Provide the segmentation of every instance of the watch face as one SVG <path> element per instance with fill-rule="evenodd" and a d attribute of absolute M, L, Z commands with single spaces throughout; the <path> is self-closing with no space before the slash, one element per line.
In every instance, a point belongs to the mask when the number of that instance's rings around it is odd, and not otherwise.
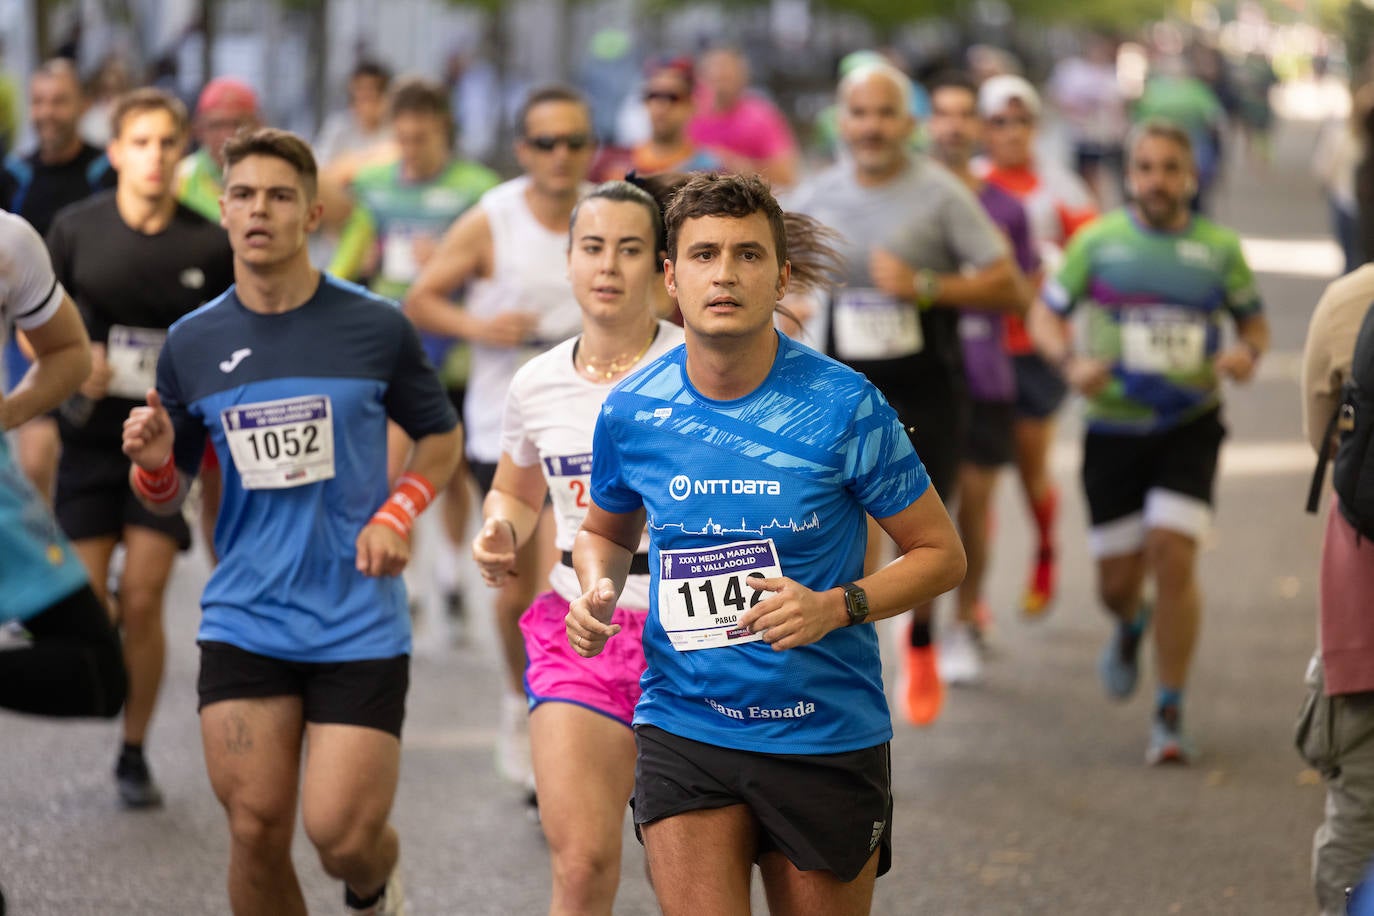
<path fill-rule="evenodd" d="M 861 588 L 855 586 L 845 589 L 846 606 L 851 622 L 861 622 L 869 615 L 869 609 L 866 594 Z"/>

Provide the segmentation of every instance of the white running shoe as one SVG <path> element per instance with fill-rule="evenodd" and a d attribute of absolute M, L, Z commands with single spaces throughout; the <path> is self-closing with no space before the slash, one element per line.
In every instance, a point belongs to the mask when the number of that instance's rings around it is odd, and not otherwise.
<path fill-rule="evenodd" d="M 530 791 L 534 788 L 528 720 L 529 716 L 528 704 L 524 696 L 508 695 L 502 698 L 500 732 L 497 739 L 496 752 L 498 773 L 508 781 Z"/>
<path fill-rule="evenodd" d="M 408 910 L 406 906 L 404 889 L 400 874 L 399 863 L 393 870 L 387 882 L 381 899 L 373 906 L 363 909 L 350 906 L 345 902 L 345 916 L 407 916 Z"/>
<path fill-rule="evenodd" d="M 982 672 L 981 652 L 970 626 L 965 623 L 956 622 L 941 634 L 937 656 L 937 670 L 942 681 L 953 686 L 974 684 L 981 680 Z"/>

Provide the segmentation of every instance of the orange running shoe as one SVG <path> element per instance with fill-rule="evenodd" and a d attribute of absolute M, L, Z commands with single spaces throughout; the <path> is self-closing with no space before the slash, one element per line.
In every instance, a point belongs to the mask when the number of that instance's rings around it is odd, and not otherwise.
<path fill-rule="evenodd" d="M 1038 552 L 1022 603 L 1022 614 L 1029 619 L 1040 619 L 1050 610 L 1054 597 L 1056 581 L 1057 566 L 1053 548 L 1045 547 Z"/>
<path fill-rule="evenodd" d="M 914 647 L 907 645 L 904 650 L 905 656 L 898 696 L 900 711 L 911 724 L 918 726 L 928 726 L 938 718 L 943 703 L 943 686 L 938 675 L 935 646 Z"/>

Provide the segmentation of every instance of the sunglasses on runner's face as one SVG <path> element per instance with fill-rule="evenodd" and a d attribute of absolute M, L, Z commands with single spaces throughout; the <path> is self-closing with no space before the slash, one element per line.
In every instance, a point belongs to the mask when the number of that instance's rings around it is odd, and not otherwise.
<path fill-rule="evenodd" d="M 570 152 L 580 152 L 592 144 L 592 138 L 585 134 L 572 134 L 568 135 L 541 135 L 525 137 L 525 142 L 533 148 L 541 152 L 553 152 L 560 145 L 565 145 Z"/>
<path fill-rule="evenodd" d="M 671 104 L 677 104 L 683 101 L 687 97 L 683 94 L 664 90 L 658 91 L 646 91 L 643 95 L 643 101 L 647 103 L 655 101 L 662 101 Z"/>
<path fill-rule="evenodd" d="M 1008 127 L 1030 127 L 1034 125 L 1034 119 L 1026 116 L 995 116 L 988 119 L 988 123 L 992 128 L 1002 129 Z"/>

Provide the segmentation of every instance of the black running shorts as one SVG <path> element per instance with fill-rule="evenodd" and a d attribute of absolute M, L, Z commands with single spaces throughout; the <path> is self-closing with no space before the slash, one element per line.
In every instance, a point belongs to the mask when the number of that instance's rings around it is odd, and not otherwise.
<path fill-rule="evenodd" d="M 973 401 L 970 418 L 961 458 L 965 461 L 980 468 L 996 468 L 1010 464 L 1014 458 L 1014 425 L 1016 414 L 1013 403 Z"/>
<path fill-rule="evenodd" d="M 141 504 L 133 492 L 129 482 L 130 461 L 121 454 L 112 455 L 103 450 L 85 449 L 78 446 L 64 446 L 59 462 L 54 503 L 54 512 L 65 534 L 74 541 L 120 536 L 126 526 L 140 527 L 161 533 L 173 540 L 182 552 L 191 547 L 190 531 L 182 514 L 167 516 L 154 514 Z"/>
<path fill-rule="evenodd" d="M 727 749 L 679 737 L 652 726 L 642 725 L 635 728 L 638 751 L 633 809 L 637 837 L 641 826 L 686 812 L 746 804 L 760 824 L 759 855 L 778 850 L 799 870 L 829 870 L 846 883 L 857 878 L 875 851 L 879 851 L 878 876 L 891 868 L 893 801 L 891 791 L 890 747 L 887 743 L 856 751 L 826 755 L 777 755 Z"/>
<path fill-rule="evenodd" d="M 1039 420 L 1048 419 L 1056 412 L 1067 396 L 1068 386 L 1059 373 L 1036 353 L 1013 355 L 1013 362 L 1017 389 L 1016 412 L 1018 417 Z"/>
<path fill-rule="evenodd" d="M 1089 432 L 1085 437 L 1082 477 L 1092 525 L 1099 526 L 1142 511 L 1149 490 L 1166 490 L 1211 505 L 1220 447 L 1226 433 L 1217 408 L 1171 430 L 1145 435 L 1110 434 Z"/>
<path fill-rule="evenodd" d="M 409 656 L 341 662 L 316 663 L 287 661 L 257 654 L 226 643 L 203 640 L 200 644 L 201 664 L 198 681 L 199 710 L 221 701 L 298 695 L 303 703 L 304 720 L 308 723 L 353 725 L 381 730 L 400 738 L 409 681 Z"/>

